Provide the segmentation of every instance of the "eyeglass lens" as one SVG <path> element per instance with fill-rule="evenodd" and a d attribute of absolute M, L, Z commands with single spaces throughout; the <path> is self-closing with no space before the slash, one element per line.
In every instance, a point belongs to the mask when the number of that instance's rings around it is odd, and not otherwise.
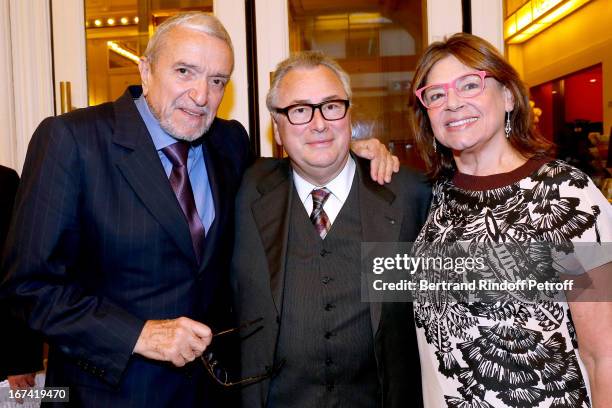
<path fill-rule="evenodd" d="M 287 114 L 288 118 L 292 124 L 296 125 L 301 124 L 305 124 L 311 121 L 314 116 L 314 109 L 319 108 L 324 119 L 333 121 L 341 119 L 345 116 L 347 108 L 345 101 L 330 101 L 317 105 L 306 105 L 308 104 L 294 106 L 287 110 Z"/>
<path fill-rule="evenodd" d="M 212 376 L 223 384 L 228 382 L 229 377 L 227 372 L 219 363 L 212 352 L 206 352 L 204 356 L 202 356 L 203 361 L 207 369 Z"/>
<path fill-rule="evenodd" d="M 484 85 L 484 80 L 479 74 L 469 74 L 458 78 L 450 84 L 454 89 L 458 96 L 465 98 L 475 97 L 482 92 Z M 429 108 L 441 106 L 447 95 L 447 87 L 443 85 L 427 87 L 423 92 L 422 99 Z"/>
<path fill-rule="evenodd" d="M 255 383 L 271 377 L 275 376 L 285 363 L 285 359 L 282 359 L 274 364 L 273 366 L 266 369 L 266 371 L 258 375 L 247 377 L 233 382 L 229 380 L 229 376 L 227 372 L 219 363 L 212 352 L 202 354 L 201 359 L 205 367 L 213 379 L 220 385 L 226 387 L 243 386 Z"/>
<path fill-rule="evenodd" d="M 209 374 L 217 383 L 225 387 L 242 386 L 258 382 L 264 379 L 274 376 L 284 364 L 285 360 L 281 360 L 268 369 L 263 373 L 259 375 L 247 377 L 234 382 L 230 381 L 230 377 L 227 371 L 219 362 L 211 349 L 207 349 L 200 357 L 201 360 Z M 251 321 L 245 322 L 237 327 L 217 332 L 212 336 L 217 337 L 223 336 L 227 334 L 234 333 L 240 330 L 261 322 L 264 318 L 260 317 Z M 264 326 L 259 326 L 256 331 Z"/>

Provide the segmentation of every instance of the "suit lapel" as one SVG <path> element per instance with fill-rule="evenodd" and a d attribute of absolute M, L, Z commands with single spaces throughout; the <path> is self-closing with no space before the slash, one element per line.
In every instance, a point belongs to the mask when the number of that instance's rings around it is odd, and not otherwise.
<path fill-rule="evenodd" d="M 227 197 L 227 191 L 223 182 L 223 172 L 224 170 L 222 160 L 218 155 L 211 140 L 211 135 L 206 135 L 202 146 L 208 178 L 212 194 L 215 211 L 215 216 L 212 224 L 206 236 L 205 246 L 201 264 L 198 273 L 202 273 L 214 253 L 214 248 L 218 248 L 216 244 L 221 234 L 220 225 L 228 225 L 222 220 L 227 216 L 228 204 L 230 211 L 233 210 L 233 197 Z M 216 128 L 212 126 L 211 131 L 214 132 Z"/>
<path fill-rule="evenodd" d="M 261 237 L 268 263 L 270 278 L 270 287 L 277 314 L 281 314 L 284 279 L 284 272 L 286 256 L 291 202 L 294 190 L 291 175 L 289 160 L 282 160 L 272 173 L 262 179 L 257 188 L 261 195 L 259 199 L 253 202 L 252 207 L 253 215 Z"/>
<path fill-rule="evenodd" d="M 395 194 L 385 186 L 381 186 L 373 181 L 370 176 L 369 169 L 369 162 L 366 160 L 354 158 L 357 165 L 356 169 L 360 182 L 359 200 L 360 210 L 360 215 L 362 226 L 362 242 L 394 242 L 398 240 L 400 234 L 402 219 L 402 209 L 392 206 L 395 199 Z M 371 325 L 375 337 L 380 322 L 381 310 L 381 302 L 370 302 L 370 309 Z M 372 282 L 361 282 L 366 285 L 365 291 L 372 287 Z M 368 279 L 372 277 L 372 274 L 367 274 Z"/>
<path fill-rule="evenodd" d="M 157 152 L 146 127 L 133 101 L 132 88 L 114 103 L 115 121 L 115 126 L 112 138 L 114 144 L 121 147 L 114 159 L 117 166 L 131 187 L 145 206 L 173 239 L 184 254 L 195 262 L 195 256 L 187 223 L 165 173 Z"/>

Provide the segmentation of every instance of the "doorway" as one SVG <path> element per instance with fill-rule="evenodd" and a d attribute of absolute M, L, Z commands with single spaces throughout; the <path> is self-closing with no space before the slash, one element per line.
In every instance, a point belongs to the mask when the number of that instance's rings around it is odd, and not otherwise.
<path fill-rule="evenodd" d="M 113 100 L 123 93 L 127 85 L 140 83 L 137 62 L 156 26 L 172 15 L 184 11 L 198 10 L 213 14 L 221 20 L 233 40 L 235 68 L 218 111 L 218 117 L 236 119 L 249 129 L 248 92 L 246 54 L 244 1 L 238 0 L 51 0 L 53 35 L 53 61 L 56 114 L 61 114 L 60 81 L 71 82 L 72 108 L 78 108 Z"/>

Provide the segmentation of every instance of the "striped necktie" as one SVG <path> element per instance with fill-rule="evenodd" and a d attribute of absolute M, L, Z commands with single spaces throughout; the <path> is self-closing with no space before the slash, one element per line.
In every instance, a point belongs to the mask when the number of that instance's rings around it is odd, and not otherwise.
<path fill-rule="evenodd" d="M 310 219 L 314 226 L 321 239 L 325 238 L 328 232 L 331 227 L 331 224 L 329 219 L 323 208 L 323 206 L 330 194 L 330 192 L 326 187 L 321 189 L 315 189 L 311 192 L 313 203 L 313 207 Z"/>
<path fill-rule="evenodd" d="M 190 181 L 187 169 L 188 152 L 190 147 L 189 143 L 180 141 L 162 149 L 162 151 L 173 165 L 169 179 L 170 183 L 188 223 L 191 237 L 198 265 L 201 260 L 202 249 L 205 237 L 205 229 L 198 214 Z"/>

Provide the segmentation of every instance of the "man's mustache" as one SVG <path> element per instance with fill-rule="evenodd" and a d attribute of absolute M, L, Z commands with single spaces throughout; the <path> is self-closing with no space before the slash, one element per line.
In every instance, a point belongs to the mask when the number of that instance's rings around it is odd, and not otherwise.
<path fill-rule="evenodd" d="M 198 107 L 180 106 L 176 106 L 177 110 L 178 109 L 184 110 L 190 113 L 201 115 L 209 115 L 210 111 L 211 110 L 207 107 Z"/>

